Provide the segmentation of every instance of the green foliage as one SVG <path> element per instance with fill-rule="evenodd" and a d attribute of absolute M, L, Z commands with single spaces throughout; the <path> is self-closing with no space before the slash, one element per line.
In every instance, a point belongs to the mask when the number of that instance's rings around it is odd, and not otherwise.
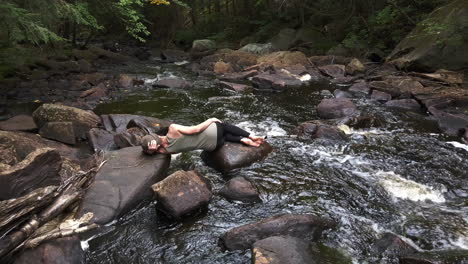
<path fill-rule="evenodd" d="M 144 23 L 144 17 L 139 9 L 143 7 L 145 1 L 141 0 L 120 0 L 115 4 L 119 13 L 120 17 L 124 22 L 127 32 L 133 37 L 141 42 L 145 42 L 144 37 L 150 35 L 150 33 Z"/>

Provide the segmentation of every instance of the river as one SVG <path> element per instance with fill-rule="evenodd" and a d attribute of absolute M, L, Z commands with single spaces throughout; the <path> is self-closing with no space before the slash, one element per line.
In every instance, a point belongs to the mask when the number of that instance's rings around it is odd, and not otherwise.
<path fill-rule="evenodd" d="M 259 135 L 267 135 L 275 150 L 265 160 L 248 167 L 223 175 L 204 165 L 197 151 L 173 157 L 169 173 L 182 169 L 195 168 L 211 181 L 215 190 L 219 190 L 231 176 L 245 176 L 252 180 L 260 191 L 262 202 L 254 204 L 231 203 L 216 194 L 205 212 L 180 222 L 167 219 L 155 209 L 155 202 L 149 202 L 108 226 L 82 244 L 87 247 L 87 263 L 250 263 L 250 251 L 223 251 L 218 245 L 218 238 L 229 229 L 264 218 L 284 213 L 308 213 L 330 217 L 338 222 L 338 228 L 325 233 L 320 243 L 343 253 L 340 263 L 397 263 L 394 259 L 376 259 L 370 252 L 371 244 L 385 232 L 392 232 L 408 238 L 419 248 L 425 250 L 456 248 L 468 249 L 468 186 L 467 182 L 468 162 L 468 147 L 445 135 L 423 114 L 393 111 L 374 101 L 364 98 L 353 99 L 360 110 L 386 121 L 381 127 L 352 131 L 347 142 L 303 139 L 292 136 L 289 132 L 301 122 L 318 119 L 315 108 L 322 98 L 321 90 L 333 91 L 336 87 L 325 81 L 314 81 L 308 86 L 279 93 L 261 93 L 239 94 L 219 88 L 214 79 L 198 77 L 174 65 L 164 65 L 157 68 L 148 65 L 126 71 L 146 79 L 145 86 L 118 99 L 99 105 L 94 111 L 99 114 L 122 113 L 152 116 L 188 125 L 213 117 L 235 124 Z M 194 87 L 189 89 L 163 89 L 150 86 L 153 78 L 171 75 L 182 77 L 194 83 Z"/>

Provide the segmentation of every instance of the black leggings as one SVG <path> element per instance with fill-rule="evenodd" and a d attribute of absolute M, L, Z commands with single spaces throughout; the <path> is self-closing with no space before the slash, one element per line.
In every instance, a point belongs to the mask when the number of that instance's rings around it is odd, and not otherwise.
<path fill-rule="evenodd" d="M 242 137 L 243 138 L 248 138 L 250 134 L 246 131 L 236 126 L 230 124 L 224 123 L 220 123 L 216 122 L 217 130 L 217 141 L 216 148 L 218 148 L 223 145 L 226 141 L 233 142 L 241 142 Z"/>

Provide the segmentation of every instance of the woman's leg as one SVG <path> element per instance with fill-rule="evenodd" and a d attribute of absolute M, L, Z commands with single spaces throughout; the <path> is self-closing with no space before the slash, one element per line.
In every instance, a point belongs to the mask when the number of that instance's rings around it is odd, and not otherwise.
<path fill-rule="evenodd" d="M 251 137 L 250 133 L 236 126 L 224 123 L 221 123 L 220 127 L 222 127 L 223 133 L 223 137 L 225 141 L 235 142 L 239 142 L 252 146 L 257 147 L 263 142 L 257 142 L 251 139 Z"/>
<path fill-rule="evenodd" d="M 229 124 L 222 123 L 224 133 L 229 133 L 229 134 L 241 136 L 246 138 L 250 138 L 251 140 L 261 144 L 262 143 L 263 143 L 265 138 L 263 137 L 256 136 L 252 134 L 251 134 L 244 130 L 236 126 Z"/>

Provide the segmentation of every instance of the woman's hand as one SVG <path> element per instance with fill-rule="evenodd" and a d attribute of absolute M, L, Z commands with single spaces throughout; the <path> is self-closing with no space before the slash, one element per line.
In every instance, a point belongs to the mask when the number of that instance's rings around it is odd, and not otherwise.
<path fill-rule="evenodd" d="M 214 122 L 222 123 L 222 121 L 216 118 L 209 118 L 211 119 L 207 119 L 212 123 L 216 123 Z"/>

